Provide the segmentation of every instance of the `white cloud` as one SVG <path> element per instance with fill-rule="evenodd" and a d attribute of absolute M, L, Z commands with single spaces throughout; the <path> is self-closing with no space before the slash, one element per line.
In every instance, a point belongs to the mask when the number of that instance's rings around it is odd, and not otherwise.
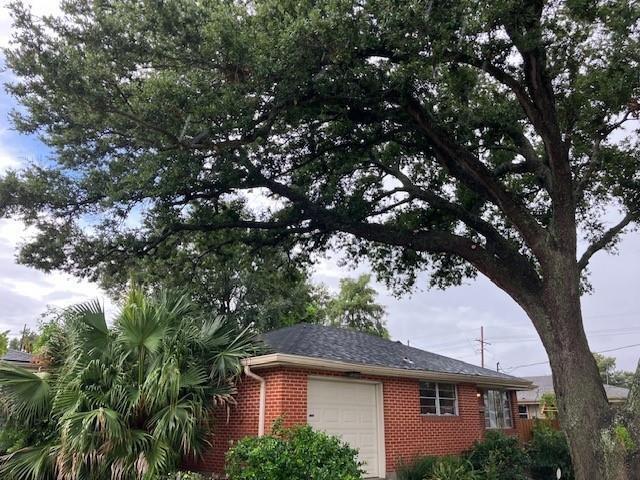
<path fill-rule="evenodd" d="M 8 47 L 11 36 L 11 19 L 8 7 L 9 1 L 3 1 L 0 7 L 0 47 Z M 40 16 L 56 14 L 60 13 L 60 2 L 57 0 L 27 0 L 24 4 L 31 6 L 34 13 Z"/>
<path fill-rule="evenodd" d="M 36 328 L 39 315 L 45 311 L 48 306 L 64 307 L 98 298 L 104 303 L 107 315 L 111 319 L 118 308 L 97 285 L 59 272 L 45 273 L 16 263 L 15 256 L 18 245 L 24 242 L 32 235 L 33 231 L 26 228 L 21 222 L 14 220 L 0 220 L 0 304 L 2 308 L 0 315 L 0 331 L 9 330 L 15 336 L 25 324 L 31 328 Z"/>
<path fill-rule="evenodd" d="M 20 166 L 20 162 L 12 155 L 5 151 L 0 146 L 0 173 L 1 173 L 9 169 L 14 169 Z"/>

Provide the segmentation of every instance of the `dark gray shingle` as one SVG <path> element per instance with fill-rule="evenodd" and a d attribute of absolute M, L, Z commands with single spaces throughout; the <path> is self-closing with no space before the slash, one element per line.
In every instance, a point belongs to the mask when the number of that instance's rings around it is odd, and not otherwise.
<path fill-rule="evenodd" d="M 532 382 L 537 388 L 527 391 L 518 391 L 518 402 L 535 403 L 539 403 L 543 395 L 547 393 L 554 394 L 553 378 L 551 374 L 543 376 L 528 377 L 525 379 Z M 629 389 L 605 384 L 604 388 L 609 401 L 624 400 L 628 397 Z"/>
<path fill-rule="evenodd" d="M 371 365 L 411 370 L 470 375 L 515 380 L 516 378 L 505 374 L 486 369 L 454 359 L 415 348 L 396 342 L 363 333 L 341 328 L 308 324 L 300 324 L 265 333 L 262 337 L 271 352 L 340 361 L 364 365 Z"/>
<path fill-rule="evenodd" d="M 32 359 L 32 354 L 22 351 L 12 349 L 8 349 L 6 354 L 0 358 L 1 361 L 31 363 Z"/>

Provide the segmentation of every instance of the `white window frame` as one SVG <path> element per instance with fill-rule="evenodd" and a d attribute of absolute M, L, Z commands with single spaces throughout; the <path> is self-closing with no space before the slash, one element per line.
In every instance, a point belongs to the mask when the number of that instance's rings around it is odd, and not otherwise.
<path fill-rule="evenodd" d="M 483 397 L 485 413 L 485 428 L 494 430 L 513 429 L 515 424 L 513 412 L 511 395 L 509 391 L 496 389 L 492 389 L 488 390 L 485 390 Z M 490 392 L 494 392 L 497 394 L 504 395 L 507 402 L 507 406 L 502 405 L 501 409 L 501 415 L 494 415 L 496 422 L 496 426 L 491 426 L 491 416 L 489 408 L 495 404 L 495 402 L 489 402 Z M 509 424 L 506 423 L 505 411 L 508 411 Z M 503 422 L 498 421 L 500 416 L 502 418 Z M 501 398 L 501 404 L 503 399 Z"/>
<path fill-rule="evenodd" d="M 450 383 L 441 383 L 425 381 L 421 381 L 419 384 L 419 401 L 420 415 L 427 416 L 438 416 L 451 417 L 459 415 L 457 385 Z M 443 397 L 443 400 L 454 400 L 454 414 L 446 413 L 441 413 L 440 404 L 440 385 L 445 385 L 453 387 L 454 398 L 448 397 Z M 436 413 L 423 413 L 422 410 L 423 407 L 420 401 L 424 398 L 427 399 L 435 399 Z M 435 385 L 436 396 L 434 397 L 423 396 L 420 391 L 425 384 L 431 384 Z"/>
<path fill-rule="evenodd" d="M 522 419 L 528 419 L 529 417 L 529 410 L 527 405 L 518 405 L 518 417 Z M 524 409 L 524 412 L 523 412 L 519 409 Z"/>

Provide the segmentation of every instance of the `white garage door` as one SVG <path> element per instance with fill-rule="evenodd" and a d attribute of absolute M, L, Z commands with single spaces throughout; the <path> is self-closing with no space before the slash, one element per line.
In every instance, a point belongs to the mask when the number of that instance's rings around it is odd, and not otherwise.
<path fill-rule="evenodd" d="M 364 463 L 365 477 L 372 477 L 384 476 L 379 473 L 379 461 L 381 453 L 379 449 L 379 438 L 381 434 L 378 422 L 377 396 L 375 384 L 340 381 L 328 379 L 310 378 L 308 386 L 308 423 L 314 428 L 340 437 L 359 451 L 359 460 Z"/>

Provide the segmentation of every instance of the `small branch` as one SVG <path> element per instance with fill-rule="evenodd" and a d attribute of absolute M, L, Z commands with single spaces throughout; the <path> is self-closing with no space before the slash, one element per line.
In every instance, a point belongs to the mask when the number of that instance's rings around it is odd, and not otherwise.
<path fill-rule="evenodd" d="M 540 114 L 523 85 L 515 78 L 510 75 L 506 72 L 494 65 L 489 60 L 474 57 L 460 52 L 454 52 L 450 54 L 453 60 L 476 68 L 485 72 L 500 83 L 508 88 L 513 92 L 521 106 L 535 125 L 543 120 Z"/>
<path fill-rule="evenodd" d="M 640 215 L 637 213 L 628 212 L 619 223 L 606 232 L 597 240 L 590 245 L 583 254 L 578 262 L 578 266 L 580 270 L 584 269 L 588 264 L 591 257 L 596 253 L 602 249 L 605 248 L 613 242 L 623 229 L 633 221 L 637 221 Z"/>
<path fill-rule="evenodd" d="M 499 178 L 508 174 L 521 174 L 530 172 L 530 168 L 526 161 L 524 162 L 511 162 L 502 164 L 497 166 L 493 171 L 494 176 Z"/>
<path fill-rule="evenodd" d="M 581 177 L 577 182 L 574 190 L 576 198 L 580 198 L 589 183 L 597 171 L 602 165 L 599 157 L 602 143 L 611 133 L 628 121 L 632 111 L 627 111 L 619 121 L 604 127 L 598 131 L 598 138 L 594 141 L 588 162 Z"/>
<path fill-rule="evenodd" d="M 592 146 L 592 147 L 588 162 L 583 174 L 576 184 L 574 191 L 575 197 L 579 199 L 582 195 L 589 182 L 601 164 L 599 156 L 602 140 L 602 138 L 597 138 Z"/>

